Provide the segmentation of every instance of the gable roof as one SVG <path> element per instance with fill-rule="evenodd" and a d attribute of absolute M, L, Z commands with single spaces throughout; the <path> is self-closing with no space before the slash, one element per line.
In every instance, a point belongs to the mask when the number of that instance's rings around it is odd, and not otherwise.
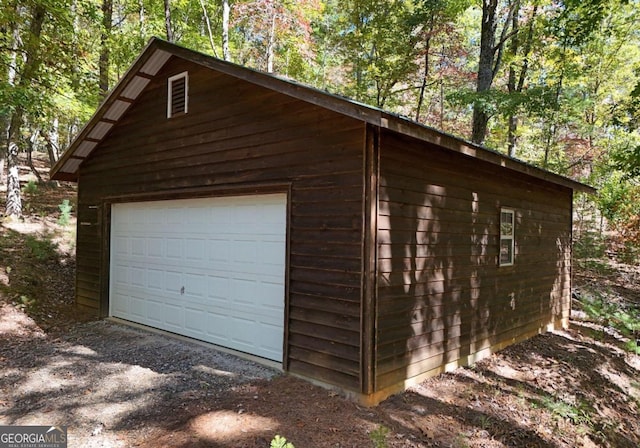
<path fill-rule="evenodd" d="M 123 116 L 169 59 L 173 56 L 281 93 L 391 131 L 418 139 L 499 166 L 579 191 L 594 193 L 595 189 L 587 185 L 542 169 L 481 146 L 391 113 L 288 80 L 241 66 L 206 55 L 157 38 L 152 38 L 121 80 L 117 83 L 51 170 L 51 178 L 56 180 L 77 181 L 80 167 Z"/>

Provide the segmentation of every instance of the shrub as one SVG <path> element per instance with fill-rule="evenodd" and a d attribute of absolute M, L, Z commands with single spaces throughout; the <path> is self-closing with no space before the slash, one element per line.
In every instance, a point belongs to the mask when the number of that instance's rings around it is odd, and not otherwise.
<path fill-rule="evenodd" d="M 276 435 L 272 441 L 271 440 L 270 448 L 295 448 L 293 444 L 289 442 L 287 442 L 286 438 L 279 436 L 281 435 Z"/>
<path fill-rule="evenodd" d="M 30 235 L 25 238 L 25 244 L 29 250 L 31 255 L 37 259 L 37 260 L 44 261 L 56 258 L 57 254 L 57 247 L 55 243 L 48 239 L 38 239 Z"/>
<path fill-rule="evenodd" d="M 64 226 L 68 225 L 70 221 L 71 215 L 72 206 L 68 199 L 64 199 L 61 204 L 57 205 L 60 211 L 60 216 L 58 219 L 58 224 Z"/>
<path fill-rule="evenodd" d="M 374 448 L 387 448 L 387 437 L 390 431 L 386 426 L 380 425 L 374 430 L 369 434 L 369 436 L 373 443 Z"/>
<path fill-rule="evenodd" d="M 578 300 L 580 306 L 590 319 L 606 327 L 609 326 L 615 329 L 624 336 L 631 340 L 625 345 L 628 351 L 634 352 L 638 353 L 638 341 L 640 337 L 640 309 L 626 303 L 619 304 L 613 303 L 604 295 L 594 291 L 594 292 L 586 291 Z"/>
<path fill-rule="evenodd" d="M 25 194 L 32 195 L 37 193 L 38 189 L 38 185 L 35 181 L 31 180 L 28 183 L 22 187 L 22 192 Z"/>

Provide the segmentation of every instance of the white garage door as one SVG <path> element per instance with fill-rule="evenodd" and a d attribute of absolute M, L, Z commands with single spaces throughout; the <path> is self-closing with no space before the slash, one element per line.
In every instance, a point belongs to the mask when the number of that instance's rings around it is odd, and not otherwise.
<path fill-rule="evenodd" d="M 110 276 L 110 315 L 282 362 L 284 314 L 284 288 L 286 225 L 286 194 L 270 194 L 264 195 L 192 199 L 116 204 L 112 206 Z"/>

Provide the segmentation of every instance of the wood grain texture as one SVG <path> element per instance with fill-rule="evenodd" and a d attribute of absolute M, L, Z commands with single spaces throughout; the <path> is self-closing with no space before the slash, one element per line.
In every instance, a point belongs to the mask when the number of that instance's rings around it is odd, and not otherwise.
<path fill-rule="evenodd" d="M 111 203 L 281 191 L 288 194 L 285 342 L 283 366 L 291 372 L 360 393 L 371 394 L 454 361 L 472 358 L 474 354 L 543 329 L 546 324 L 568 317 L 571 277 L 571 183 L 557 185 L 519 169 L 497 166 L 498 155 L 488 161 L 385 129 L 371 120 L 300 99 L 296 89 L 285 92 L 215 71 L 199 64 L 172 58 L 80 168 L 78 217 L 77 284 L 78 304 L 104 315 L 108 313 L 110 207 Z M 185 70 L 189 72 L 189 112 L 167 120 L 166 116 L 166 79 Z M 500 206 L 515 209 L 515 266 L 498 267 Z"/>
<path fill-rule="evenodd" d="M 567 316 L 570 298 L 571 190 L 435 147 L 425 146 L 405 136 L 384 132 L 381 139 L 380 186 L 380 211 L 378 230 L 378 310 L 376 330 L 376 389 L 383 389 L 403 380 L 471 356 L 484 349 L 510 341 L 518 335 L 544 328 L 547 324 Z M 499 211 L 504 205 L 516 211 L 515 241 L 516 251 L 514 267 L 498 267 L 499 232 Z"/>
<path fill-rule="evenodd" d="M 89 214 L 88 205 L 97 203 L 108 209 L 112 201 L 172 198 L 178 192 L 210 187 L 212 196 L 249 185 L 290 185 L 288 244 L 289 249 L 286 354 L 285 366 L 294 373 L 324 372 L 309 375 L 358 392 L 360 381 L 360 329 L 362 212 L 364 124 L 358 121 L 184 61 L 172 60 L 156 77 L 111 133 L 81 167 L 79 189 L 79 220 L 85 219 L 92 224 L 78 228 L 78 302 L 105 312 L 108 295 L 108 260 L 103 258 L 108 249 L 108 223 L 99 226 L 97 213 Z M 189 71 L 189 113 L 166 119 L 166 78 L 182 71 Z"/>

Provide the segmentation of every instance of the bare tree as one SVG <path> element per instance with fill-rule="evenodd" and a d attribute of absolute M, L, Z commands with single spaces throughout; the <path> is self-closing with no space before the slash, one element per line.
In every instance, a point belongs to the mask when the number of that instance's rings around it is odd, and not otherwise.
<path fill-rule="evenodd" d="M 537 2 L 533 7 L 527 30 L 527 34 L 524 37 L 524 44 L 520 35 L 518 16 L 518 7 L 514 12 L 512 19 L 512 28 L 514 35 L 511 42 L 510 51 L 514 58 L 520 51 L 522 54 L 522 61 L 519 69 L 513 61 L 510 65 L 507 88 L 510 94 L 518 93 L 522 93 L 529 67 L 529 59 L 533 44 L 534 30 L 534 22 L 537 16 L 538 10 Z M 518 127 L 518 117 L 517 110 L 511 110 L 508 121 L 508 156 L 515 157 L 517 151 L 518 143 L 517 129 Z M 523 44 L 522 49 L 520 47 L 522 42 Z"/>
<path fill-rule="evenodd" d="M 167 40 L 170 42 L 174 42 L 174 38 L 171 20 L 170 0 L 164 0 L 165 25 Z"/>
<path fill-rule="evenodd" d="M 7 140 L 7 190 L 6 215 L 12 217 L 20 217 L 22 213 L 22 205 L 19 178 L 18 157 L 20 145 L 22 143 L 21 132 L 24 123 L 25 109 L 25 104 L 18 104 L 11 117 Z M 18 88 L 26 89 L 35 76 L 41 62 L 40 54 L 40 36 L 46 16 L 46 11 L 43 5 L 36 3 L 31 9 L 31 21 L 27 36 L 24 40 L 26 52 L 25 60 L 19 77 Z"/>
<path fill-rule="evenodd" d="M 111 34 L 112 26 L 113 3 L 112 0 L 102 0 L 102 14 L 101 45 L 99 59 L 99 90 L 102 97 L 106 96 L 109 89 L 109 77 L 110 43 L 109 39 Z"/>
<path fill-rule="evenodd" d="M 222 32 L 222 45 L 223 57 L 225 61 L 230 61 L 229 40 L 229 27 L 230 9 L 229 0 L 223 0 L 223 9 Z"/>
<path fill-rule="evenodd" d="M 203 11 L 203 18 L 204 18 L 207 29 L 210 46 L 215 57 L 216 55 L 217 58 L 217 52 L 214 43 L 211 25 L 209 15 L 204 0 L 200 0 L 200 4 Z"/>
<path fill-rule="evenodd" d="M 6 74 L 6 79 L 9 86 L 15 86 L 16 78 L 16 70 L 18 62 L 18 48 L 21 43 L 21 39 L 18 27 L 15 21 L 12 20 L 5 26 L 3 31 L 11 37 L 9 61 Z M 8 137 L 10 122 L 10 117 L 1 113 L 0 118 L 0 184 L 6 182 L 5 164 L 8 153 Z M 16 5 L 13 12 L 16 16 L 18 12 L 18 8 Z"/>

